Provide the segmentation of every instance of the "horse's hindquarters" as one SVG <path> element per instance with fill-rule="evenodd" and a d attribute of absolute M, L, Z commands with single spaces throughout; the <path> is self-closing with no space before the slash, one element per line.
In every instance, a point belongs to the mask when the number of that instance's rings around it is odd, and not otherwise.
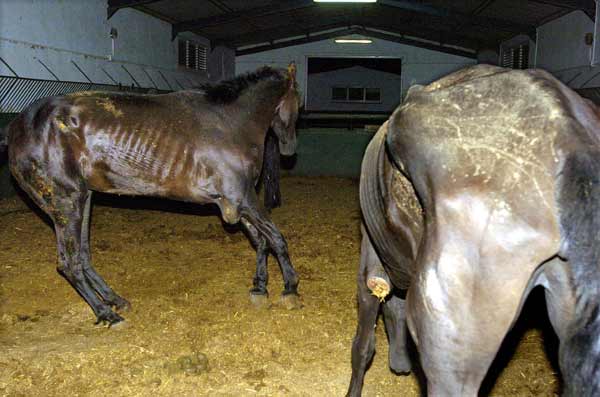
<path fill-rule="evenodd" d="M 436 204 L 418 261 L 418 271 L 408 294 L 408 323 L 419 349 L 424 369 L 431 386 L 442 395 L 475 395 L 507 332 L 513 324 L 530 289 L 531 279 L 537 267 L 556 252 L 558 242 L 551 237 L 556 232 L 550 224 L 529 223 L 515 212 L 506 212 L 494 200 L 473 192 L 465 192 L 459 197 L 435 197 Z M 538 206 L 538 211 L 545 211 L 543 207 Z M 536 212 L 532 207 L 527 211 Z"/>

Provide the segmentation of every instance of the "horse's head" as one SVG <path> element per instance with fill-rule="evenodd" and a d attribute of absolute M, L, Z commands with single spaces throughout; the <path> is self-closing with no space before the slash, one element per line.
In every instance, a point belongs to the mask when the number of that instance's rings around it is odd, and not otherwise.
<path fill-rule="evenodd" d="M 296 123 L 299 111 L 299 95 L 296 88 L 296 68 L 294 62 L 288 66 L 286 79 L 287 85 L 287 89 L 276 108 L 274 117 L 271 123 L 271 126 L 277 135 L 279 142 L 279 147 L 281 154 L 289 156 L 294 154 L 296 149 Z"/>

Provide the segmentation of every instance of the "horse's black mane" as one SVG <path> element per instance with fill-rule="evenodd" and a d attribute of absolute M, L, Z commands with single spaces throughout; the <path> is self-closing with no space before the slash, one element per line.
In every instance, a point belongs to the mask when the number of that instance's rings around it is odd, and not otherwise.
<path fill-rule="evenodd" d="M 237 99 L 244 90 L 253 85 L 263 80 L 280 81 L 284 80 L 286 76 L 285 70 L 277 69 L 265 66 L 255 71 L 240 75 L 232 79 L 212 84 L 204 84 L 197 87 L 204 92 L 205 96 L 208 101 L 213 103 L 224 104 L 230 103 Z"/>

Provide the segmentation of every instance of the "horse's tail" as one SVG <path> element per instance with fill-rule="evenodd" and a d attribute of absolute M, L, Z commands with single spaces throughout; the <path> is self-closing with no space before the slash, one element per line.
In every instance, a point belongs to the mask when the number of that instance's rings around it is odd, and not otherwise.
<path fill-rule="evenodd" d="M 387 199 L 390 195 L 389 189 L 393 189 L 392 181 L 386 174 L 386 168 L 392 166 L 386 152 L 385 142 L 389 127 L 387 121 L 380 128 L 368 145 L 362 160 L 359 190 L 360 203 L 363 220 L 368 234 L 379 257 L 386 266 L 386 270 L 391 277 L 394 286 L 406 290 L 410 285 L 411 269 L 406 265 L 411 262 L 406 253 L 411 249 L 407 247 L 407 239 L 390 225 Z"/>
<path fill-rule="evenodd" d="M 575 295 L 575 311 L 572 323 L 568 325 L 567 335 L 561 343 L 559 359 L 565 382 L 564 396 L 600 396 L 600 153 L 589 152 L 575 152 L 565 159 L 559 182 L 558 202 L 560 209 L 560 223 L 562 242 L 561 253 L 568 259 L 572 273 Z"/>
<path fill-rule="evenodd" d="M 264 187 L 264 204 L 267 209 L 273 209 L 281 206 L 280 179 L 280 155 L 279 151 L 278 140 L 275 134 L 272 130 L 268 131 L 265 143 L 262 176 Z"/>

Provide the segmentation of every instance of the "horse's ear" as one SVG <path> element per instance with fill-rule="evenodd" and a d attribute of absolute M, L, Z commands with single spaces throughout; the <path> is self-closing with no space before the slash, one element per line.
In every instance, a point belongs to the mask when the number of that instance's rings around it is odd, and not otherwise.
<path fill-rule="evenodd" d="M 292 61 L 288 66 L 287 68 L 288 76 L 290 80 L 291 84 L 294 84 L 296 79 L 296 66 L 295 62 Z"/>

